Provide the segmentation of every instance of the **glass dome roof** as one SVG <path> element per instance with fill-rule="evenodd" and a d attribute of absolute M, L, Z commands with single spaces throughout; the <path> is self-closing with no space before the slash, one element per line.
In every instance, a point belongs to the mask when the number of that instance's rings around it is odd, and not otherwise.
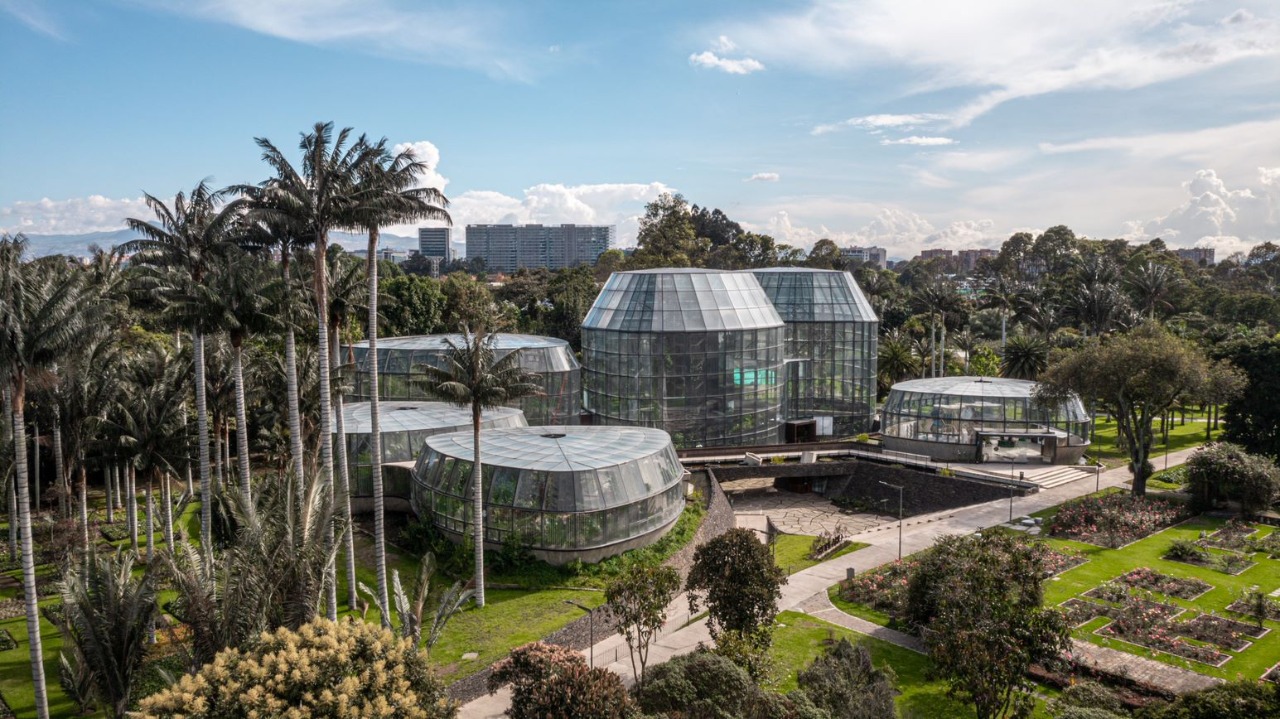
<path fill-rule="evenodd" d="M 524 334 L 494 333 L 494 349 L 496 358 L 500 358 L 515 350 L 551 350 L 544 352 L 522 352 L 521 365 L 531 371 L 571 371 L 579 369 L 579 365 L 568 342 L 557 338 Z M 465 341 L 464 335 L 455 333 L 430 335 L 378 338 L 378 350 L 380 355 L 418 351 L 426 353 L 423 357 L 432 355 L 439 356 Z M 368 340 L 355 343 L 351 347 L 368 351 Z M 363 366 L 364 360 L 362 355 L 357 364 Z"/>
<path fill-rule="evenodd" d="M 966 397 L 1017 398 L 1031 398 L 1037 385 L 1034 381 L 994 377 L 953 376 L 951 377 L 938 377 L 905 381 L 894 384 L 891 389 L 895 391 L 940 394 Z"/>
<path fill-rule="evenodd" d="M 613 273 L 583 321 L 583 329 L 614 330 L 629 332 L 693 332 L 781 327 L 782 319 L 754 276 L 746 273 L 688 268 L 676 269 L 655 269 Z"/>
<path fill-rule="evenodd" d="M 878 322 L 877 318 L 871 306 L 850 273 L 842 271 L 791 267 L 751 270 L 784 322 Z"/>
<path fill-rule="evenodd" d="M 472 419 L 470 409 L 441 402 L 382 400 L 380 404 L 380 433 L 427 431 L 437 433 L 460 431 L 471 427 Z M 350 402 L 343 405 L 344 430 L 346 434 L 366 434 L 371 431 L 370 402 Z M 481 417 L 481 428 L 522 426 L 525 422 L 521 409 L 509 407 L 498 407 L 484 410 Z"/>

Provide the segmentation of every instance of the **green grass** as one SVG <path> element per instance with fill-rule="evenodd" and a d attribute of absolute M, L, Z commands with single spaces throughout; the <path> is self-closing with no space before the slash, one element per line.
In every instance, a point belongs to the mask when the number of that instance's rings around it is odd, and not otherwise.
<path fill-rule="evenodd" d="M 1252 620 L 1225 612 L 1225 607 L 1255 585 L 1268 593 L 1280 587 L 1280 561 L 1271 559 L 1260 553 L 1253 556 L 1256 565 L 1237 575 L 1230 575 L 1211 569 L 1163 559 L 1162 554 L 1175 539 L 1195 540 L 1204 532 L 1212 532 L 1223 524 L 1222 520 L 1199 517 L 1170 528 L 1122 548 L 1113 550 L 1073 541 L 1053 539 L 1047 540 L 1054 546 L 1071 548 L 1082 552 L 1090 559 L 1086 563 L 1063 573 L 1045 584 L 1045 604 L 1055 605 L 1139 567 L 1148 567 L 1164 574 L 1180 577 L 1196 577 L 1215 587 L 1194 600 L 1161 597 L 1161 600 L 1203 613 L 1214 613 L 1248 622 Z M 1240 677 L 1256 679 L 1280 659 L 1280 622 L 1268 621 L 1271 632 L 1240 653 L 1225 652 L 1234 656 L 1220 669 L 1094 635 L 1089 625 L 1075 631 L 1077 637 L 1102 645 L 1149 657 L 1207 675 L 1230 679 Z M 1183 620 L 1191 617 L 1181 616 L 1176 620 Z M 1264 527 L 1264 533 L 1272 530 Z"/>
<path fill-rule="evenodd" d="M 961 701 L 948 697 L 946 682 L 930 678 L 931 661 L 924 655 L 796 612 L 783 612 L 777 618 L 780 626 L 776 629 L 770 654 L 775 667 L 774 689 L 784 692 L 797 688 L 797 674 L 825 649 L 829 639 L 845 638 L 868 647 L 876 666 L 889 665 L 897 677 L 897 686 L 900 693 L 896 700 L 899 715 L 916 719 L 948 719 L 973 715 L 973 709 Z M 1036 716 L 1045 716 L 1042 703 L 1038 703 Z"/>
<path fill-rule="evenodd" d="M 776 565 L 782 568 L 790 575 L 813 566 L 819 563 L 808 556 L 813 541 L 816 537 L 811 535 L 781 534 L 775 537 L 774 553 Z M 828 556 L 824 561 L 839 557 L 869 546 L 864 543 L 852 542 L 847 546 Z"/>
<path fill-rule="evenodd" d="M 1163 469 L 1162 458 L 1166 451 L 1174 452 L 1199 446 L 1207 441 L 1205 433 L 1206 423 L 1202 421 L 1192 421 L 1190 412 L 1186 424 L 1179 425 L 1177 419 L 1170 424 L 1167 448 L 1163 436 L 1159 432 L 1159 421 L 1153 425 L 1153 430 L 1157 433 L 1152 449 L 1150 460 L 1158 469 Z M 1109 469 L 1127 466 L 1129 461 L 1128 452 L 1117 447 L 1117 423 L 1113 421 L 1097 421 L 1094 431 L 1093 443 L 1088 453 L 1091 458 L 1101 461 Z M 1213 441 L 1218 439 L 1222 433 L 1221 429 L 1211 432 Z"/>
<path fill-rule="evenodd" d="M 890 627 L 896 627 L 895 623 L 889 615 L 861 604 L 850 602 L 840 596 L 840 584 L 828 588 L 828 596 L 833 605 L 842 611 L 853 616 L 866 620 L 881 626 Z"/>

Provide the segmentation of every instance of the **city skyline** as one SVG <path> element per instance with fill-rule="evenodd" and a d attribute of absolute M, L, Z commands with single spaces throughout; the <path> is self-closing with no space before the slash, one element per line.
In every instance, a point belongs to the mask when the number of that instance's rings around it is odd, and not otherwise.
<path fill-rule="evenodd" d="M 487 3 L 425 6 L 398 1 L 298 3 L 203 0 L 172 6 L 149 0 L 60 4 L 27 0 L 1 0 L 0 61 L 23 72 L 10 75 L 0 127 L 7 172 L 0 179 L 0 231 L 61 235 L 121 229 L 124 216 L 143 216 L 142 191 L 165 197 L 212 176 L 216 185 L 255 181 L 267 175 L 252 138 L 264 135 L 291 152 L 299 132 L 324 119 L 412 148 L 433 167 L 429 179 L 451 198 L 456 239 L 467 224 L 616 224 L 619 246 L 631 245 L 644 204 L 665 191 L 682 192 L 691 203 L 719 208 L 748 228 L 800 247 L 826 236 L 841 245 L 883 246 L 897 259 L 932 249 L 993 248 L 1014 232 L 1065 224 L 1087 237 L 1164 238 L 1172 247 L 1210 246 L 1219 257 L 1280 235 L 1280 35 L 1275 6 L 1264 2 L 1148 2 L 1011 9 L 996 1 L 956 7 L 911 3 L 806 1 L 783 5 L 726 3 L 583 8 L 565 3 L 518 8 Z M 195 81 L 201 89 L 194 97 L 178 90 Z M 416 238 L 416 226 L 387 232 Z"/>

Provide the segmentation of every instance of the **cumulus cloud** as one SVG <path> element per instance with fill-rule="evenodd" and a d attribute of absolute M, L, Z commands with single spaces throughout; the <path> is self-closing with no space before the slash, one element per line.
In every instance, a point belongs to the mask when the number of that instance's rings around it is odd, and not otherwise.
<path fill-rule="evenodd" d="M 943 146 L 956 144 L 957 141 L 951 138 L 938 136 L 909 136 L 907 137 L 895 139 L 887 138 L 881 140 L 879 144 L 888 146 L 893 145 L 924 146 Z"/>
<path fill-rule="evenodd" d="M 426 140 L 399 143 L 393 146 L 392 151 L 396 155 L 410 149 L 418 160 L 426 164 L 428 169 L 419 177 L 419 187 L 433 188 L 444 191 L 450 181 L 438 172 L 440 157 L 439 149 L 432 142 Z"/>
<path fill-rule="evenodd" d="M 713 69 L 717 69 L 729 74 L 744 75 L 764 70 L 765 66 L 760 62 L 752 58 L 733 59 L 722 57 L 709 50 L 689 55 L 689 62 L 693 65 Z"/>
<path fill-rule="evenodd" d="M 1187 195 L 1185 201 L 1164 215 L 1149 220 L 1129 222 L 1124 237 L 1132 241 L 1145 241 L 1158 236 L 1174 246 L 1216 247 L 1221 258 L 1235 251 L 1244 251 L 1260 242 L 1280 240 L 1280 167 L 1258 167 L 1256 186 L 1233 189 L 1212 169 L 1200 169 L 1183 186 Z"/>
<path fill-rule="evenodd" d="M 93 195 L 88 197 L 57 200 L 46 198 L 34 201 L 19 201 L 4 207 L 0 207 L 0 231 L 9 233 L 46 234 L 60 235 L 123 230 L 126 217 L 151 218 L 152 214 L 141 197 L 133 198 L 110 198 L 100 195 Z"/>
<path fill-rule="evenodd" d="M 753 174 L 744 181 L 747 182 L 777 182 L 781 179 L 779 173 L 773 172 L 758 172 Z"/>
<path fill-rule="evenodd" d="M 1280 53 L 1280 35 L 1273 6 L 1265 16 L 1237 12 L 1223 18 L 1221 6 L 1172 0 L 1080 0 L 1070 3 L 1013 3 L 1001 0 L 940 4 L 932 0 L 812 0 L 797 7 L 729 21 L 719 26 L 735 37 L 746 53 L 770 62 L 829 76 L 889 67 L 919 79 L 908 91 L 918 93 L 949 89 L 968 91 L 968 98 L 947 114 L 952 125 L 965 125 L 1007 101 L 1062 91 L 1134 89 L 1200 74 L 1247 58 L 1273 57 Z"/>
<path fill-rule="evenodd" d="M 975 248 L 996 248 L 1009 235 L 996 232 L 996 223 L 990 219 L 964 220 L 953 221 L 939 228 L 923 216 L 905 209 L 894 207 L 880 207 L 865 225 L 854 231 L 842 231 L 820 224 L 813 226 L 794 220 L 791 213 L 785 210 L 776 211 L 760 224 L 743 223 L 751 230 L 768 233 L 780 241 L 799 247 L 809 248 L 819 239 L 830 239 L 840 246 L 884 246 L 892 257 L 911 257 L 928 248 L 966 249 Z"/>

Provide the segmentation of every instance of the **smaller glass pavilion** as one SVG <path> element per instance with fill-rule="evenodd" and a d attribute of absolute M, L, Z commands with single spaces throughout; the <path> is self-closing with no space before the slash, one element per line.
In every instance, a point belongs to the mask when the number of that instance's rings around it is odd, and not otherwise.
<path fill-rule="evenodd" d="M 654 541 L 677 520 L 684 506 L 683 470 L 667 432 L 651 428 L 579 426 L 497 429 L 480 434 L 486 542 L 498 546 L 512 537 L 530 548 L 537 557 L 558 565 L 575 560 L 593 562 Z M 432 517 L 436 526 L 455 539 L 471 531 L 470 492 L 474 452 L 473 433 L 460 432 L 429 437 L 413 473 L 413 510 L 421 517 Z"/>
<path fill-rule="evenodd" d="M 518 349 L 521 367 L 540 376 L 544 395 L 516 400 L 511 405 L 524 411 L 527 421 L 534 425 L 557 424 L 576 424 L 581 408 L 580 366 L 569 344 L 561 339 L 531 335 L 500 333 L 495 335 L 495 355 L 500 358 Z M 421 335 L 378 339 L 379 396 L 391 400 L 429 400 L 421 381 L 424 366 L 442 367 L 449 351 L 464 340 L 461 334 Z M 349 347 L 354 361 L 353 400 L 369 399 L 369 356 L 367 340 Z"/>
<path fill-rule="evenodd" d="M 1080 400 L 1075 397 L 1058 407 L 1042 407 L 1034 401 L 1035 382 L 1002 378 L 959 376 L 905 381 L 892 386 L 882 410 L 882 440 L 886 449 L 924 455 L 940 461 L 1077 464 L 1089 445 L 1089 418 Z"/>
<path fill-rule="evenodd" d="M 471 410 L 440 402 L 388 401 L 381 402 L 379 418 L 383 464 L 415 461 L 422 452 L 429 436 L 472 429 Z M 344 403 L 343 417 L 351 482 L 351 494 L 355 497 L 369 497 L 373 495 L 372 471 L 370 402 Z M 482 430 L 527 426 L 523 413 L 518 409 L 503 407 L 482 412 Z M 390 497 L 410 498 L 410 487 L 403 480 L 396 482 L 391 474 L 384 473 L 384 493 Z"/>

